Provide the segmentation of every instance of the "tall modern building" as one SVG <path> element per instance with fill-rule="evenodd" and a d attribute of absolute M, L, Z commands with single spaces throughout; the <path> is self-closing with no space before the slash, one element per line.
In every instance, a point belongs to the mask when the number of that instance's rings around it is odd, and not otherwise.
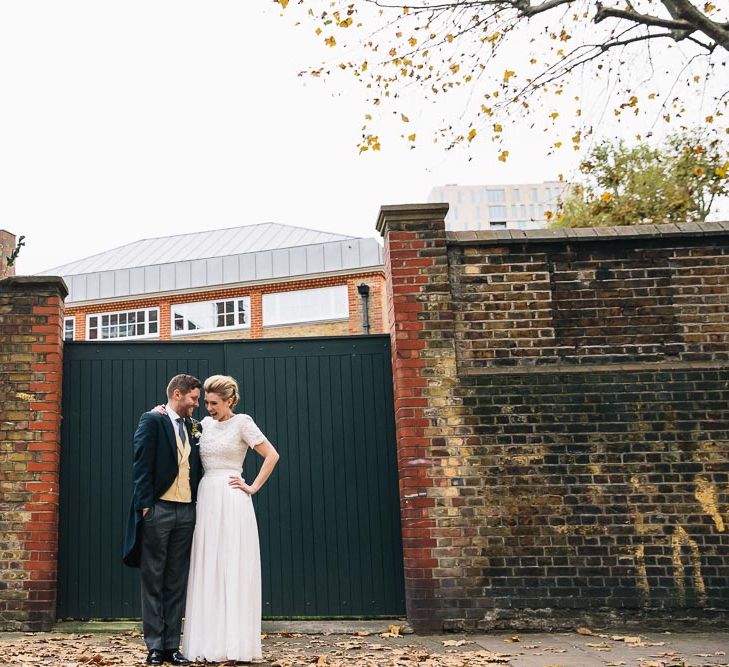
<path fill-rule="evenodd" d="M 452 184 L 435 187 L 431 190 L 428 201 L 432 203 L 448 203 L 450 207 L 446 220 L 447 229 L 454 231 L 467 231 L 497 229 L 530 229 L 543 227 L 547 225 L 546 211 L 556 212 L 560 199 L 568 191 L 570 184 L 562 181 L 550 181 L 536 184 L 493 185 L 460 185 Z"/>

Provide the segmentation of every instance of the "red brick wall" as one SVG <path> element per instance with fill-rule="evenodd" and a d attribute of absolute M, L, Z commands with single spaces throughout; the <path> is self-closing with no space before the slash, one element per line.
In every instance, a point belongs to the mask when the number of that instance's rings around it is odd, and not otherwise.
<path fill-rule="evenodd" d="M 62 374 L 62 343 L 63 301 L 67 293 L 63 280 L 50 278 L 16 278 L 0 280 L 0 455 L 0 527 L 0 629 L 49 630 L 55 617 L 57 552 L 59 460 Z"/>
<path fill-rule="evenodd" d="M 388 319 L 390 325 L 401 515 L 407 614 L 412 625 L 420 630 L 441 627 L 436 612 L 440 606 L 437 589 L 442 565 L 437 558 L 438 541 L 451 531 L 438 520 L 444 513 L 440 500 L 451 493 L 446 484 L 432 475 L 432 459 L 436 450 L 445 453 L 456 431 L 448 422 L 453 413 L 451 391 L 455 378 L 455 350 L 451 334 L 454 324 L 447 269 L 445 228 L 442 224 L 448 206 L 436 204 L 420 207 L 383 207 L 377 225 L 385 239 L 385 263 L 390 309 Z"/>
<path fill-rule="evenodd" d="M 362 333 L 361 299 L 357 293 L 356 286 L 363 282 L 370 285 L 369 313 L 370 333 L 382 333 L 386 332 L 383 311 L 383 297 L 384 276 L 380 271 L 346 276 L 336 276 L 305 280 L 257 285 L 253 287 L 238 287 L 171 295 L 80 305 L 67 305 L 66 317 L 75 317 L 76 327 L 76 340 L 86 340 L 86 315 L 97 313 L 158 307 L 160 311 L 160 341 L 174 338 L 171 333 L 170 308 L 173 304 L 250 296 L 251 318 L 251 329 L 235 332 L 200 334 L 193 339 L 246 338 L 261 338 L 268 335 L 263 329 L 262 294 L 343 285 L 347 285 L 350 297 L 350 318 L 347 329 L 350 334 Z M 314 323 L 287 326 L 287 336 L 325 335 L 317 332 L 322 328 Z M 341 327 L 337 327 L 337 333 L 347 334 L 347 330 L 340 331 Z M 271 329 L 273 337 L 282 335 Z"/>

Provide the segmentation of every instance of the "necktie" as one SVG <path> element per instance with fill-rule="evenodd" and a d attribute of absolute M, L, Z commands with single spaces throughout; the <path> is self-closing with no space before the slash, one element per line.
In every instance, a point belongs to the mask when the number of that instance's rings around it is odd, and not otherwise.
<path fill-rule="evenodd" d="M 186 437 L 183 419 L 178 417 L 176 421 L 177 421 L 178 425 L 178 431 L 180 439 L 183 445 L 186 443 Z"/>

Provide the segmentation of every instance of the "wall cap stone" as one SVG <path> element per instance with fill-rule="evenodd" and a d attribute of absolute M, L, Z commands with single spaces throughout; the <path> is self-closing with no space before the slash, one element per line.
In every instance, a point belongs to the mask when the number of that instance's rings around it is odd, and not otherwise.
<path fill-rule="evenodd" d="M 29 288 L 56 290 L 60 293 L 61 297 L 65 299 L 68 294 L 68 289 L 66 284 L 62 277 L 58 276 L 13 276 L 0 280 L 0 291 L 16 291 L 25 290 Z"/>
<path fill-rule="evenodd" d="M 729 232 L 729 222 L 719 222 L 686 223 L 676 224 L 647 224 L 643 225 L 576 228 L 551 228 L 527 230 L 494 230 L 447 232 L 446 237 L 449 244 L 457 245 L 488 244 L 510 244 L 530 242 L 541 242 L 609 241 L 633 239 L 687 237 L 726 236 Z M 378 231 L 380 222 L 378 219 Z"/>
<path fill-rule="evenodd" d="M 384 236 L 388 222 L 396 220 L 399 221 L 425 221 L 429 220 L 438 221 L 444 221 L 450 206 L 446 203 L 424 203 L 422 204 L 386 205 L 381 206 L 376 225 L 376 229 Z"/>

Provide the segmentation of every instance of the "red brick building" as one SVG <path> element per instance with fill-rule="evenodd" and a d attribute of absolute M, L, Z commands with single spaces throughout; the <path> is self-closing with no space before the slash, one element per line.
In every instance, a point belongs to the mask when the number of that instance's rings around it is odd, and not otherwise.
<path fill-rule="evenodd" d="M 192 339 L 216 339 L 289 337 L 378 333 L 388 331 L 383 310 L 384 272 L 381 245 L 374 239 L 360 238 L 274 223 L 147 239 L 43 271 L 43 275 L 61 275 L 69 288 L 64 321 L 64 335 L 67 340 Z"/>

